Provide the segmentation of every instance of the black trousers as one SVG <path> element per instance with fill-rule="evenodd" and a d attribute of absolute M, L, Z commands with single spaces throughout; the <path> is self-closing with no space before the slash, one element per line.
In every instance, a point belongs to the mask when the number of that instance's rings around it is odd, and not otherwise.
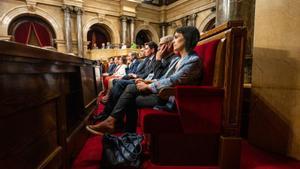
<path fill-rule="evenodd" d="M 102 113 L 108 116 L 110 115 L 120 96 L 121 96 L 127 85 L 132 84 L 134 84 L 134 80 L 114 80 L 114 84 L 112 89 L 111 90 L 110 95 L 109 95 L 107 103 Z"/>
<path fill-rule="evenodd" d="M 129 84 L 124 91 L 118 100 L 112 111 L 110 115 L 118 120 L 123 120 L 125 115 L 126 115 L 126 120 L 125 131 L 130 132 L 135 132 L 136 130 L 137 118 L 138 117 L 137 108 L 140 108 L 151 107 L 151 108 L 160 103 L 160 101 L 159 97 L 155 94 L 143 94 L 139 92 L 135 84 Z"/>

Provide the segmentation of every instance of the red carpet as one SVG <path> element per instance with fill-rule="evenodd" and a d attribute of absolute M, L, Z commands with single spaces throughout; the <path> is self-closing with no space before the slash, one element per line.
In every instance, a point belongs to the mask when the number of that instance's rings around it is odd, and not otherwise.
<path fill-rule="evenodd" d="M 265 152 L 248 144 L 245 140 L 242 143 L 241 167 L 241 169 L 300 169 L 300 162 L 289 158 L 274 154 Z M 101 155 L 102 150 L 101 141 L 102 137 L 98 136 L 93 136 L 88 139 L 85 145 L 73 164 L 73 169 L 100 169 L 100 165 Z M 217 169 L 217 167 L 213 167 L 185 166 L 161 166 L 155 165 L 148 161 L 144 163 L 142 168 L 145 169 Z"/>
<path fill-rule="evenodd" d="M 254 147 L 249 144 L 245 141 L 242 142 L 241 164 L 241 169 L 300 169 L 300 161 L 297 161 L 287 157 L 271 153 L 265 152 L 260 149 Z"/>
<path fill-rule="evenodd" d="M 241 165 L 241 169 L 300 169 L 300 162 L 283 156 L 263 151 L 250 145 L 247 141 L 242 141 Z M 77 157 L 73 164 L 73 169 L 100 169 L 100 161 L 102 157 L 102 136 L 91 136 L 87 141 L 80 153 Z M 212 167 L 204 166 L 206 167 L 192 166 L 160 166 L 152 164 L 150 161 L 146 161 L 143 165 L 142 169 L 215 169 L 219 167 Z M 96 113 L 101 113 L 104 107 L 105 106 L 101 105 Z M 139 130 L 138 133 L 142 133 Z"/>

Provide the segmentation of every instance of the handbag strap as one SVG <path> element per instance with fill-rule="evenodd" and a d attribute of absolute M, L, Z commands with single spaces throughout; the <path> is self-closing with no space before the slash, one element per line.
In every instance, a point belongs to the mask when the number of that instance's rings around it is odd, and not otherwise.
<path fill-rule="evenodd" d="M 132 162 L 137 160 L 139 153 L 140 155 L 142 151 L 142 147 L 140 142 L 138 142 L 137 147 L 140 150 L 137 152 L 133 152 L 137 150 L 136 149 L 135 147 L 134 151 L 130 151 L 126 145 L 125 144 L 123 139 L 121 138 L 125 137 L 129 138 L 132 144 L 134 145 L 133 141 L 135 141 L 132 139 L 136 138 L 134 139 L 139 139 L 138 136 L 134 135 L 136 136 L 125 134 L 120 138 L 118 138 L 118 145 L 117 143 L 118 148 L 121 153 L 122 156 L 127 160 Z M 126 152 L 127 151 L 130 155 L 131 156 L 127 157 L 122 153 L 122 150 L 119 144 L 119 143 L 122 144 Z"/>
<path fill-rule="evenodd" d="M 107 141 L 115 143 L 117 148 L 124 159 L 125 159 L 132 162 L 137 160 L 139 154 L 141 154 L 142 150 L 141 140 L 140 142 L 139 139 L 143 140 L 143 137 L 138 135 L 129 133 L 125 133 L 125 134 L 120 137 L 119 137 L 112 135 L 106 134 L 104 137 Z M 135 140 L 138 140 L 138 144 L 137 145 L 138 147 L 134 148 L 134 151 L 130 151 L 128 148 L 128 144 L 126 145 L 125 141 L 124 143 L 124 138 L 131 140 L 129 144 L 131 144 L 134 146 L 135 146 L 134 143 Z M 122 153 L 122 149 L 121 146 L 123 146 L 126 152 L 127 152 L 131 155 L 128 157 L 127 157 Z M 140 150 L 137 152 L 135 152 L 137 148 Z"/>
<path fill-rule="evenodd" d="M 130 143 L 134 145 L 134 141 L 137 140 L 138 140 L 138 145 L 136 146 L 139 146 L 139 151 L 137 152 L 131 152 L 125 144 L 123 139 L 121 139 L 122 141 L 121 142 L 124 146 L 124 147 L 126 150 L 127 151 L 131 153 L 131 154 L 138 155 L 142 152 L 142 148 L 141 144 L 139 140 L 139 136 L 128 136 L 127 139 L 128 137 L 130 141 L 129 145 Z"/>

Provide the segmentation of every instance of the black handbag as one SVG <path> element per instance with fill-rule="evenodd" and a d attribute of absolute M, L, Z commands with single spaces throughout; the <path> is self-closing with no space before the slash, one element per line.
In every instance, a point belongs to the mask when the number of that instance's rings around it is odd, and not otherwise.
<path fill-rule="evenodd" d="M 142 135 L 138 135 L 134 133 L 125 133 L 124 135 L 120 136 L 116 136 L 108 134 L 105 134 L 103 138 L 103 150 L 101 164 L 101 168 L 108 169 L 113 169 L 120 168 L 125 169 L 129 168 L 136 169 L 140 167 L 141 163 L 140 157 L 141 155 L 142 149 L 141 142 L 143 141 L 143 137 Z"/>

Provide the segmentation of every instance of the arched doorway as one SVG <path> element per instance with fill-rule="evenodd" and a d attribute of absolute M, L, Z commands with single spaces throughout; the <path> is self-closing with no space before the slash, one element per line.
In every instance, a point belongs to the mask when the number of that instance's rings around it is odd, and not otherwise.
<path fill-rule="evenodd" d="M 53 29 L 49 23 L 42 18 L 38 16 L 30 16 L 24 15 L 14 19 L 9 26 L 8 30 L 8 34 L 12 36 L 12 40 L 16 42 L 38 46 L 40 47 L 49 46 L 56 48 L 56 44 L 55 42 L 56 36 Z"/>
<path fill-rule="evenodd" d="M 214 28 L 215 28 L 216 20 L 216 18 L 215 17 L 211 19 L 204 27 L 203 32 L 205 32 L 210 30 Z"/>
<path fill-rule="evenodd" d="M 87 41 L 89 41 L 88 49 L 101 48 L 102 48 L 103 42 L 106 46 L 107 42 L 111 43 L 111 37 L 107 28 L 105 28 L 105 25 L 99 24 L 95 24 L 91 26 L 87 34 Z"/>
<path fill-rule="evenodd" d="M 146 42 L 148 42 L 152 40 L 151 36 L 151 32 L 147 30 L 140 30 L 137 34 L 136 39 L 136 43 L 139 47 L 143 46 Z"/>

